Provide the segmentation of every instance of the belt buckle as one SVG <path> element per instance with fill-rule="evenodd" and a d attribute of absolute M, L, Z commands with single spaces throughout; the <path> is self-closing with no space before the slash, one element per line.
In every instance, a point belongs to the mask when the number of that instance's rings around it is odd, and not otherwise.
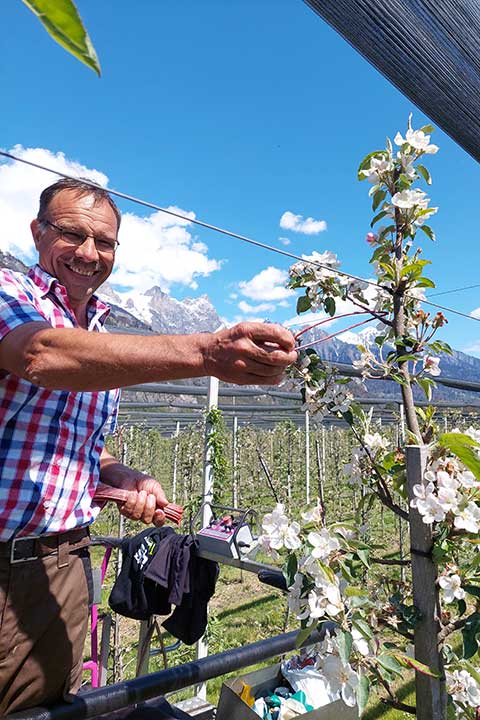
<path fill-rule="evenodd" d="M 37 536 L 31 535 L 29 536 L 25 536 L 12 539 L 11 543 L 10 558 L 10 564 L 12 565 L 30 561 L 38 559 L 38 555 L 34 555 L 27 557 L 15 558 L 15 548 L 18 543 L 29 540 L 35 542 L 38 538 Z"/>

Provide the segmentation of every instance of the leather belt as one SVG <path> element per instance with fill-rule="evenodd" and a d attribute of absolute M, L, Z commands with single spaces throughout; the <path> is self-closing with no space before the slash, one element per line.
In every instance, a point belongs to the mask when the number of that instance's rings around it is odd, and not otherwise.
<path fill-rule="evenodd" d="M 58 555 L 58 567 L 68 566 L 69 562 L 69 553 L 90 545 L 89 529 L 85 527 L 71 530 L 56 534 L 40 536 L 32 536 L 16 537 L 9 541 L 0 543 L 0 558 L 8 558 L 11 565 L 36 560 L 40 558 L 52 555 Z"/>

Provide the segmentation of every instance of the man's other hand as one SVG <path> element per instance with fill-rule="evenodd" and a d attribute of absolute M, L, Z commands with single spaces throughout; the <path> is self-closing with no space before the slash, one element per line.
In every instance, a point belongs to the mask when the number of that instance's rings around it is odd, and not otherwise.
<path fill-rule="evenodd" d="M 285 369 L 290 365 L 296 362 L 295 339 L 290 331 L 277 324 L 245 322 L 228 329 L 220 331 L 211 335 L 204 351 L 205 374 L 214 376 L 223 381 L 237 384 L 276 385 L 283 380 Z"/>

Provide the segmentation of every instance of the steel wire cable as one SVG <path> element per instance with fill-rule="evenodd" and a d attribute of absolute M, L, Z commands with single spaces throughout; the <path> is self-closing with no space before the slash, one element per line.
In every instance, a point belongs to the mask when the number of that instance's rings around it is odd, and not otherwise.
<path fill-rule="evenodd" d="M 331 272 L 332 268 L 326 264 L 311 260 L 304 257 L 261 242 L 249 237 L 214 225 L 163 207 L 117 190 L 103 187 L 96 183 L 87 179 L 81 178 L 83 183 L 95 188 L 100 187 L 111 195 L 172 216 L 182 220 L 239 240 L 260 248 L 294 259 Z M 79 178 L 11 154 L 0 150 L 0 155 L 13 160 L 67 179 L 79 180 Z M 419 300 L 405 292 L 405 296 L 444 311 L 475 321 L 480 321 L 480 317 L 476 317 L 458 310 L 432 302 L 426 299 Z M 384 287 L 373 281 L 335 268 L 336 273 L 343 276 L 389 292 L 389 289 Z"/>

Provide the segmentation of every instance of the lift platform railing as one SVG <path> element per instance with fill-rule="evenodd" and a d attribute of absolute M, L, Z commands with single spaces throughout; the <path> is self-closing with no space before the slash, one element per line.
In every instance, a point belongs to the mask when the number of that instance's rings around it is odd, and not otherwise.
<path fill-rule="evenodd" d="M 92 718 L 126 708 L 151 699 L 158 698 L 168 692 L 177 691 L 279 656 L 296 649 L 299 630 L 287 633 L 180 665 L 176 667 L 142 676 L 128 681 L 91 690 L 75 697 L 72 703 L 59 704 L 49 709 L 39 707 L 5 716 L 5 720 L 79 720 Z M 316 631 L 301 646 L 314 644 L 322 639 L 322 634 Z"/>

